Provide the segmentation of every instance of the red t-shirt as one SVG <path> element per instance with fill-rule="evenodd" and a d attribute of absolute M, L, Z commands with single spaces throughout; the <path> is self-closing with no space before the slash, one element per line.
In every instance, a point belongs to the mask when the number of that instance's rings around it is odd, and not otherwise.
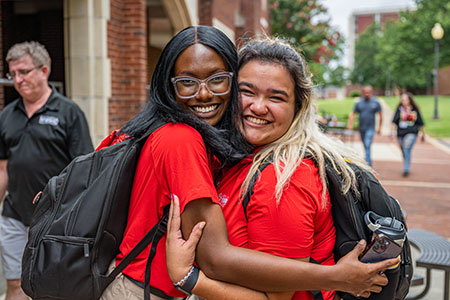
<path fill-rule="evenodd" d="M 123 141 L 127 140 L 129 137 L 122 133 L 123 134 L 117 135 L 117 134 L 119 131 L 119 129 L 117 129 L 113 131 L 105 138 L 103 140 L 96 149 L 95 151 L 97 151 L 100 149 L 116 144 Z"/>
<path fill-rule="evenodd" d="M 289 183 L 285 188 L 278 205 L 275 196 L 276 175 L 273 164 L 266 167 L 255 184 L 252 197 L 247 209 L 248 222 L 245 217 L 242 202 L 239 198 L 242 184 L 251 166 L 252 159 L 248 157 L 225 173 L 218 187 L 219 203 L 222 207 L 228 228 L 230 243 L 236 246 L 262 251 L 276 255 L 291 258 L 311 257 L 322 264 L 329 265 L 335 264 L 332 252 L 335 242 L 335 230 L 331 213 L 331 205 L 328 194 L 326 208 L 322 203 L 322 187 L 317 168 L 311 160 L 305 159 L 292 176 Z M 310 292 L 297 291 L 292 299 L 308 300 L 313 298 Z M 324 299 L 333 299 L 335 292 L 324 292 Z"/>
<path fill-rule="evenodd" d="M 159 220 L 162 216 L 164 207 L 170 205 L 171 193 L 179 196 L 181 213 L 190 201 L 201 198 L 210 198 L 213 203 L 218 203 L 217 193 L 212 178 L 212 165 L 208 157 L 202 137 L 196 130 L 185 124 L 180 123 L 174 124 L 170 123 L 163 126 L 150 135 L 142 149 L 135 173 L 130 202 L 127 226 L 117 259 L 117 265 Z M 178 297 L 186 296 L 174 288 L 167 272 L 165 250 L 165 236 L 158 243 L 156 255 L 152 263 L 151 286 L 160 289 L 169 296 Z M 123 273 L 139 281 L 144 282 L 146 264 L 150 248 L 149 246 L 131 263 L 125 269 Z M 108 137 L 110 141 L 102 144 L 114 144 L 114 140 Z"/>

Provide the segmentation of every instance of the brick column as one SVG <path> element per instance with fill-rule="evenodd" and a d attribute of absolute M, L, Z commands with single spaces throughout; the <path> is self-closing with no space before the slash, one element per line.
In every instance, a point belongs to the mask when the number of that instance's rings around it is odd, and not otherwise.
<path fill-rule="evenodd" d="M 241 13 L 245 20 L 245 25 L 242 31 L 244 38 L 263 36 L 264 33 L 270 33 L 269 16 L 269 5 L 268 0 L 263 8 L 260 1 L 242 0 Z M 267 26 L 265 29 L 261 23 L 262 18 L 267 22 Z"/>
<path fill-rule="evenodd" d="M 201 25 L 205 25 L 212 26 L 212 10 L 213 0 L 198 0 L 199 4 L 198 6 L 199 24 Z"/>
<path fill-rule="evenodd" d="M 109 100 L 109 129 L 115 129 L 120 127 L 127 121 L 139 112 L 144 105 L 147 99 L 147 47 L 148 41 L 146 13 L 146 0 L 110 0 L 110 19 L 107 26 L 108 42 L 108 57 L 111 62 L 111 96 Z"/>

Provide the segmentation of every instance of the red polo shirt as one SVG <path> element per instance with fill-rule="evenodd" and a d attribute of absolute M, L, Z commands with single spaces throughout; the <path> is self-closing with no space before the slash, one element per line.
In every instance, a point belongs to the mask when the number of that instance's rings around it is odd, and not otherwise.
<path fill-rule="evenodd" d="M 311 160 L 305 159 L 292 176 L 289 183 L 285 188 L 278 205 L 275 196 L 276 175 L 273 164 L 266 167 L 261 174 L 260 179 L 255 183 L 253 195 L 247 209 L 248 222 L 245 217 L 242 202 L 239 198 L 241 186 L 251 166 L 252 158 L 247 158 L 226 172 L 218 186 L 219 203 L 222 207 L 227 224 L 231 244 L 238 246 L 266 252 L 279 256 L 294 258 L 312 257 L 322 264 L 329 265 L 334 264 L 332 251 L 335 243 L 335 232 L 331 212 L 331 205 L 328 194 L 325 208 L 322 203 L 322 187 L 317 168 Z M 313 299 L 311 293 L 303 291 L 297 291 L 292 299 Z M 335 292 L 324 292 L 324 299 L 333 299 Z"/>
<path fill-rule="evenodd" d="M 120 247 L 120 253 L 117 257 L 117 265 L 158 221 L 162 217 L 164 207 L 170 205 L 171 193 L 179 196 L 181 213 L 190 201 L 201 198 L 209 198 L 214 204 L 218 202 L 217 194 L 212 177 L 212 165 L 208 157 L 202 137 L 196 130 L 185 124 L 179 123 L 175 124 L 169 123 L 156 130 L 147 140 L 141 152 L 135 173 L 130 202 L 128 221 L 123 240 Z M 180 297 L 186 296 L 174 288 L 167 272 L 165 250 L 165 236 L 158 243 L 156 254 L 152 264 L 151 286 L 160 289 L 169 296 Z M 122 273 L 144 283 L 145 268 L 150 248 L 148 246 Z M 109 136 L 109 141 L 101 145 L 114 144 Z"/>

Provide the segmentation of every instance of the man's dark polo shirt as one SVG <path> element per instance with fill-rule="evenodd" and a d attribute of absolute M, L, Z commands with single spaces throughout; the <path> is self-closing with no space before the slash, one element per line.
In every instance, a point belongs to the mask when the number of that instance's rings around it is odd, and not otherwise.
<path fill-rule="evenodd" d="M 26 226 L 29 226 L 34 208 L 32 201 L 36 194 L 43 189 L 51 177 L 58 174 L 76 156 L 92 152 L 93 148 L 86 119 L 83 113 L 77 104 L 61 95 L 52 86 L 52 92 L 46 104 L 37 111 L 31 118 L 27 116 L 22 98 L 17 99 L 5 107 L 0 114 L 0 159 L 8 159 L 7 170 L 9 179 L 8 186 L 8 194 L 4 206 L 3 215 L 21 220 Z"/>

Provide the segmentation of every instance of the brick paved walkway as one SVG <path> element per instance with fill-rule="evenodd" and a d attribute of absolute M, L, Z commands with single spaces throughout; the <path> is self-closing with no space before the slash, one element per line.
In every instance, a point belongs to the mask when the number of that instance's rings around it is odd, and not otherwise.
<path fill-rule="evenodd" d="M 449 239 L 450 237 L 450 147 L 447 151 L 436 146 L 436 142 L 426 141 L 424 143 L 417 141 L 413 149 L 410 176 L 406 177 L 402 177 L 403 165 L 401 154 L 395 140 L 384 136 L 376 136 L 372 148 L 373 166 L 378 174 L 381 181 L 389 193 L 400 201 L 407 214 L 407 223 L 409 228 L 420 228 L 435 232 Z M 358 139 L 354 139 L 357 140 L 353 146 L 362 153 L 362 147 Z"/>

